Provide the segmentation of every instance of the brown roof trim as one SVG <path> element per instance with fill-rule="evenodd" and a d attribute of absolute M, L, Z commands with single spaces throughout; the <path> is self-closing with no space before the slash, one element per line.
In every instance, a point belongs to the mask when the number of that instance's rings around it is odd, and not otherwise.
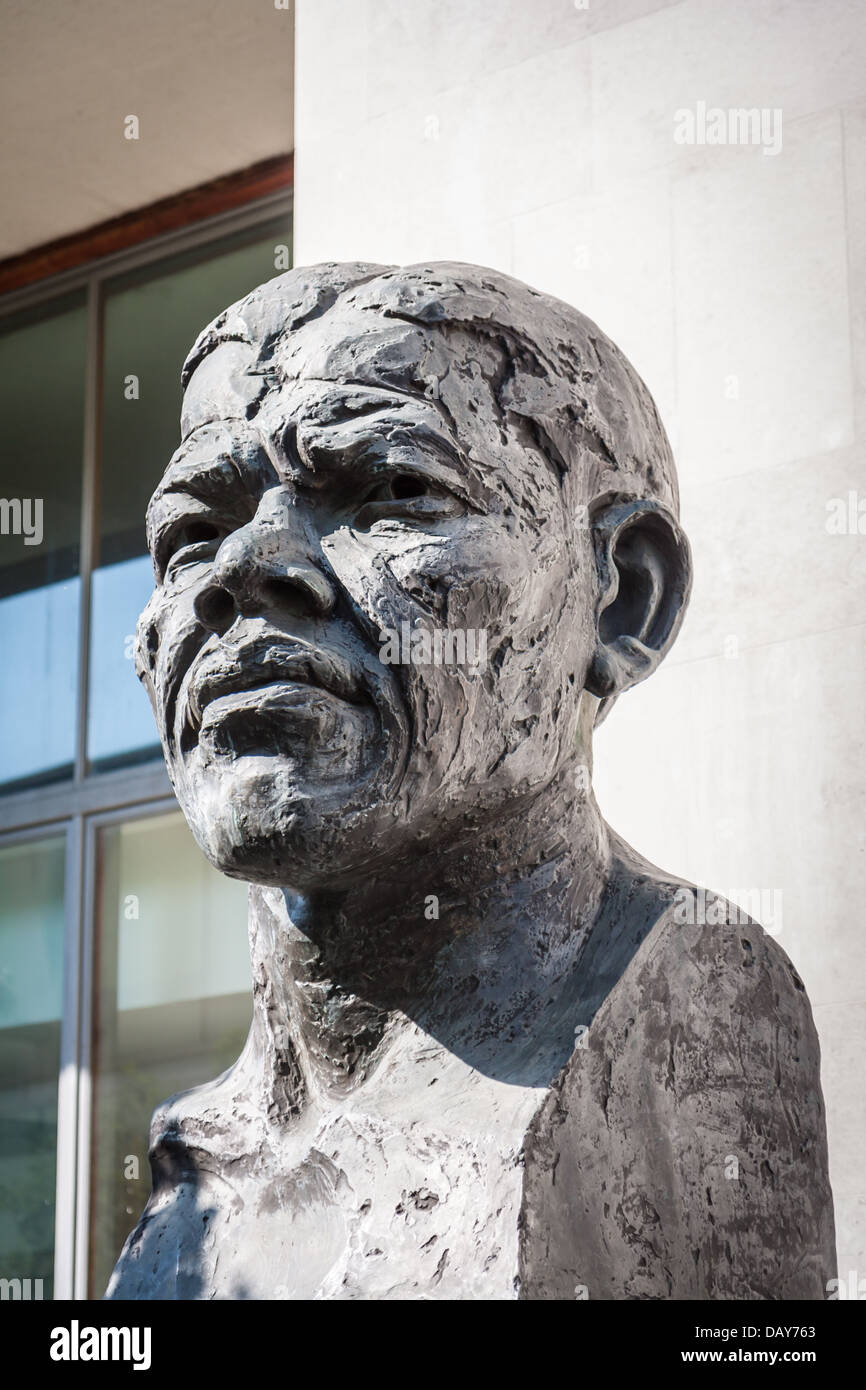
<path fill-rule="evenodd" d="M 193 223 L 239 207 L 264 197 L 293 187 L 293 154 L 275 156 L 193 188 L 83 230 L 0 261 L 0 294 L 4 294 L 136 245 L 152 237 L 183 228 Z"/>

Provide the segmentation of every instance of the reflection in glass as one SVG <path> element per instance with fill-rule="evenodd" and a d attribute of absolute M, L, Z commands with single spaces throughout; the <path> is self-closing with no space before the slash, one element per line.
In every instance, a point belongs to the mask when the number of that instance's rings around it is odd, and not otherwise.
<path fill-rule="evenodd" d="M 0 1278 L 43 1280 L 42 1297 L 51 1298 L 53 1288 L 57 1106 L 63 973 L 65 843 L 63 836 L 0 848 Z"/>
<path fill-rule="evenodd" d="M 80 582 L 77 578 L 0 598 L 0 649 L 3 655 L 4 674 L 0 702 L 0 779 L 7 783 L 22 781 L 33 783 L 71 771 L 74 750 L 77 694 L 79 595 Z"/>
<path fill-rule="evenodd" d="M 4 320 L 0 332 L 0 407 L 3 423 L 0 470 L 0 643 L 4 656 L 4 678 L 0 703 L 0 782 L 41 781 L 70 773 L 74 759 L 75 699 L 77 684 L 79 561 L 86 329 L 84 295 L 76 295 Z"/>
<path fill-rule="evenodd" d="M 182 363 L 201 329 L 221 310 L 275 273 L 275 247 L 287 245 L 287 228 L 280 222 L 263 232 L 261 226 L 207 251 L 198 250 L 126 275 L 108 285 L 106 297 L 99 552 L 99 568 L 94 574 L 94 602 L 91 621 L 90 679 L 91 709 L 88 724 L 88 758 L 97 768 L 134 760 L 157 752 L 156 730 L 145 698 L 138 688 L 127 653 L 137 617 L 153 586 L 149 563 L 137 564 L 146 551 L 144 516 L 149 499 L 179 441 Z"/>
<path fill-rule="evenodd" d="M 238 1059 L 251 1019 L 251 989 L 246 926 L 246 887 L 219 874 L 206 863 L 178 812 L 103 829 L 100 836 L 97 953 L 94 1008 L 91 1233 L 91 1296 L 102 1296 L 126 1236 L 137 1221 L 151 1190 L 147 1152 L 150 1117 L 157 1104 L 177 1092 L 213 1079 Z"/>
<path fill-rule="evenodd" d="M 93 571 L 91 592 L 91 631 L 101 636 L 100 644 L 91 643 L 89 681 L 87 742 L 90 759 L 105 769 L 115 761 L 130 761 L 133 755 L 151 756 L 157 739 L 154 720 L 149 701 L 135 674 L 133 656 L 133 643 L 138 617 L 151 595 L 154 579 L 152 564 L 148 554 Z"/>

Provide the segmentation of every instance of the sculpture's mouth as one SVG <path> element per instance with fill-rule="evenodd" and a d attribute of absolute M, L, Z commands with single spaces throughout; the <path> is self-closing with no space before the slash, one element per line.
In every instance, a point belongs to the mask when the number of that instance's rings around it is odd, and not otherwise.
<path fill-rule="evenodd" d="M 360 697 L 360 684 L 346 659 L 294 639 L 287 641 L 269 639 L 242 645 L 229 651 L 221 648 L 216 659 L 205 659 L 190 681 L 188 701 L 190 714 L 195 722 L 200 723 L 203 712 L 211 702 L 224 696 L 258 689 L 272 684 L 289 683 L 318 688 L 355 703 Z"/>
<path fill-rule="evenodd" d="M 329 652 L 297 639 L 269 636 L 231 647 L 222 644 L 194 666 L 188 677 L 181 742 L 187 748 L 196 741 L 202 728 L 241 715 L 253 718 L 258 714 L 274 717 L 282 710 L 288 715 L 293 711 L 321 709 L 323 702 L 330 704 L 335 700 L 357 705 L 364 701 L 363 684 L 347 660 L 335 652 Z"/>
<path fill-rule="evenodd" d="M 249 619 L 229 635 L 214 640 L 199 650 L 173 687 L 177 694 L 166 706 L 166 727 L 173 730 L 170 759 L 192 757 L 210 767 L 252 759 L 262 774 L 271 775 L 280 769 L 301 776 L 311 787 L 353 782 L 376 773 L 383 783 L 379 794 L 386 799 L 393 795 L 403 773 L 410 745 L 410 724 L 401 688 L 389 667 L 383 667 L 353 631 L 347 638 L 337 627 L 327 647 L 295 634 L 288 634 L 260 619 Z M 341 639 L 350 650 L 341 650 Z"/>

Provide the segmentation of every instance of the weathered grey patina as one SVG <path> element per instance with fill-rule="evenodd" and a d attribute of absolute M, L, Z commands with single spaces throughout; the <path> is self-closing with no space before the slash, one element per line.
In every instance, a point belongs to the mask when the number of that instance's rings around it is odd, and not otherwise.
<path fill-rule="evenodd" d="M 139 624 L 137 666 L 153 703 L 176 796 L 203 851 L 219 870 L 249 883 L 255 1021 L 239 1063 L 213 1083 L 165 1102 L 152 1122 L 153 1197 L 122 1252 L 109 1298 L 821 1298 L 836 1269 L 817 1041 L 804 989 L 785 953 L 750 918 L 649 865 L 605 825 L 591 791 L 592 730 L 616 696 L 652 672 L 677 636 L 691 578 L 670 448 L 649 393 L 617 348 L 578 311 L 496 272 L 450 262 L 401 268 L 333 263 L 280 275 L 225 312 L 199 338 L 186 364 L 182 439 L 147 516 L 158 587 Z"/>

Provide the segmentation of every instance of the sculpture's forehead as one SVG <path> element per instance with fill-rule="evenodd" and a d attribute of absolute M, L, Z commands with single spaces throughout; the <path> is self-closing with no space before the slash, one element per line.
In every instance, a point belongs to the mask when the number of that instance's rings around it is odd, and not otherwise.
<path fill-rule="evenodd" d="M 501 432 L 490 422 L 490 449 L 479 427 L 486 414 L 472 398 L 489 393 L 485 380 L 472 384 L 473 367 L 425 328 L 356 313 L 348 326 L 342 313 L 337 324 L 318 321 L 271 344 L 226 339 L 210 349 L 190 376 L 184 399 L 181 443 L 151 501 L 154 506 L 166 494 L 239 476 L 253 493 L 272 477 L 319 489 L 326 488 L 336 469 L 353 468 L 363 454 L 370 463 L 374 447 L 365 441 L 385 441 L 392 463 L 401 448 L 435 459 L 441 476 L 477 497 L 490 496 L 507 455 Z M 518 458 L 510 466 L 520 473 Z M 512 495 L 521 489 L 515 479 Z"/>
<path fill-rule="evenodd" d="M 331 312 L 270 342 L 224 341 L 206 355 L 191 376 L 183 401 L 182 437 L 203 424 L 227 418 L 250 419 L 261 414 L 277 423 L 290 417 L 300 421 L 308 411 L 320 415 L 326 401 L 358 387 L 390 391 L 416 401 L 453 422 L 467 442 L 489 433 L 491 442 L 502 435 L 493 420 L 493 400 L 487 385 L 494 375 L 495 348 L 487 345 L 469 345 L 463 333 L 445 335 L 441 331 L 349 307 Z"/>

